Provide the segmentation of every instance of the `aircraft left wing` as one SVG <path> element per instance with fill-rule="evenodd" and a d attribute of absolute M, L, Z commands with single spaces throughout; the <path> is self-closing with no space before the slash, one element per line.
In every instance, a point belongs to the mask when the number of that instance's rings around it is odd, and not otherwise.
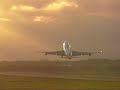
<path fill-rule="evenodd" d="M 65 56 L 65 54 L 64 50 L 59 50 L 61 51 L 48 51 L 48 52 L 36 51 L 39 53 L 44 53 L 46 55 L 50 54 L 51 55 L 56 55 L 61 56 Z"/>
<path fill-rule="evenodd" d="M 72 56 L 76 56 L 87 55 L 91 56 L 91 55 L 99 53 L 102 53 L 102 51 L 96 52 L 82 52 L 76 51 L 72 51 Z"/>

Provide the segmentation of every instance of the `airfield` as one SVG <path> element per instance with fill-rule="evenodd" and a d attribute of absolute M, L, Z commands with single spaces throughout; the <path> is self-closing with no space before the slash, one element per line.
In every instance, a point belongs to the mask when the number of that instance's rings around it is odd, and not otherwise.
<path fill-rule="evenodd" d="M 107 81 L 91 80 L 69 79 L 55 78 L 39 77 L 23 76 L 6 75 L 0 75 L 0 90 L 120 90 L 120 81 Z"/>
<path fill-rule="evenodd" d="M 19 61 L 7 62 L 5 61 L 0 63 L 0 90 L 120 90 L 120 60 L 108 60 L 104 59 L 106 60 L 96 60 L 76 61 L 70 61 L 69 63 L 65 61 Z"/>

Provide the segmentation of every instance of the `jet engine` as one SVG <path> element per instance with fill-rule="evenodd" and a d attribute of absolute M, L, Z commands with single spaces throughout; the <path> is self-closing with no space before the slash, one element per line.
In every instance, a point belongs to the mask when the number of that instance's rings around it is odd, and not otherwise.
<path fill-rule="evenodd" d="M 47 53 L 43 53 L 46 55 L 47 55 Z"/>

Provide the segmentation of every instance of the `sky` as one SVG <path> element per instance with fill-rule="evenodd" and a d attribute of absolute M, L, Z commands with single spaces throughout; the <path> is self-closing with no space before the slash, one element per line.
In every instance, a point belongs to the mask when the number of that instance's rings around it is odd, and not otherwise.
<path fill-rule="evenodd" d="M 102 58 L 106 58 L 119 59 L 120 57 L 120 23 L 120 0 L 0 0 L 0 60 L 38 60 L 42 58 L 46 58 L 43 55 L 35 53 L 35 51 L 50 51 L 61 50 L 62 48 L 62 43 L 67 40 L 71 45 L 73 50 L 84 51 L 97 51 L 102 50 L 104 54 L 100 55 L 96 55 L 91 57 L 94 58 L 98 57 Z M 47 58 L 54 58 L 48 56 Z"/>

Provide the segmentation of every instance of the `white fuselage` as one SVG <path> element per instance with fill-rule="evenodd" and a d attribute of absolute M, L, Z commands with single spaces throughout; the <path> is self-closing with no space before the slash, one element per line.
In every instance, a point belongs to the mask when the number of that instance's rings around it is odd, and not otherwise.
<path fill-rule="evenodd" d="M 72 57 L 72 53 L 70 44 L 66 41 L 63 43 L 63 49 L 66 55 L 66 59 L 67 58 L 71 59 Z"/>

